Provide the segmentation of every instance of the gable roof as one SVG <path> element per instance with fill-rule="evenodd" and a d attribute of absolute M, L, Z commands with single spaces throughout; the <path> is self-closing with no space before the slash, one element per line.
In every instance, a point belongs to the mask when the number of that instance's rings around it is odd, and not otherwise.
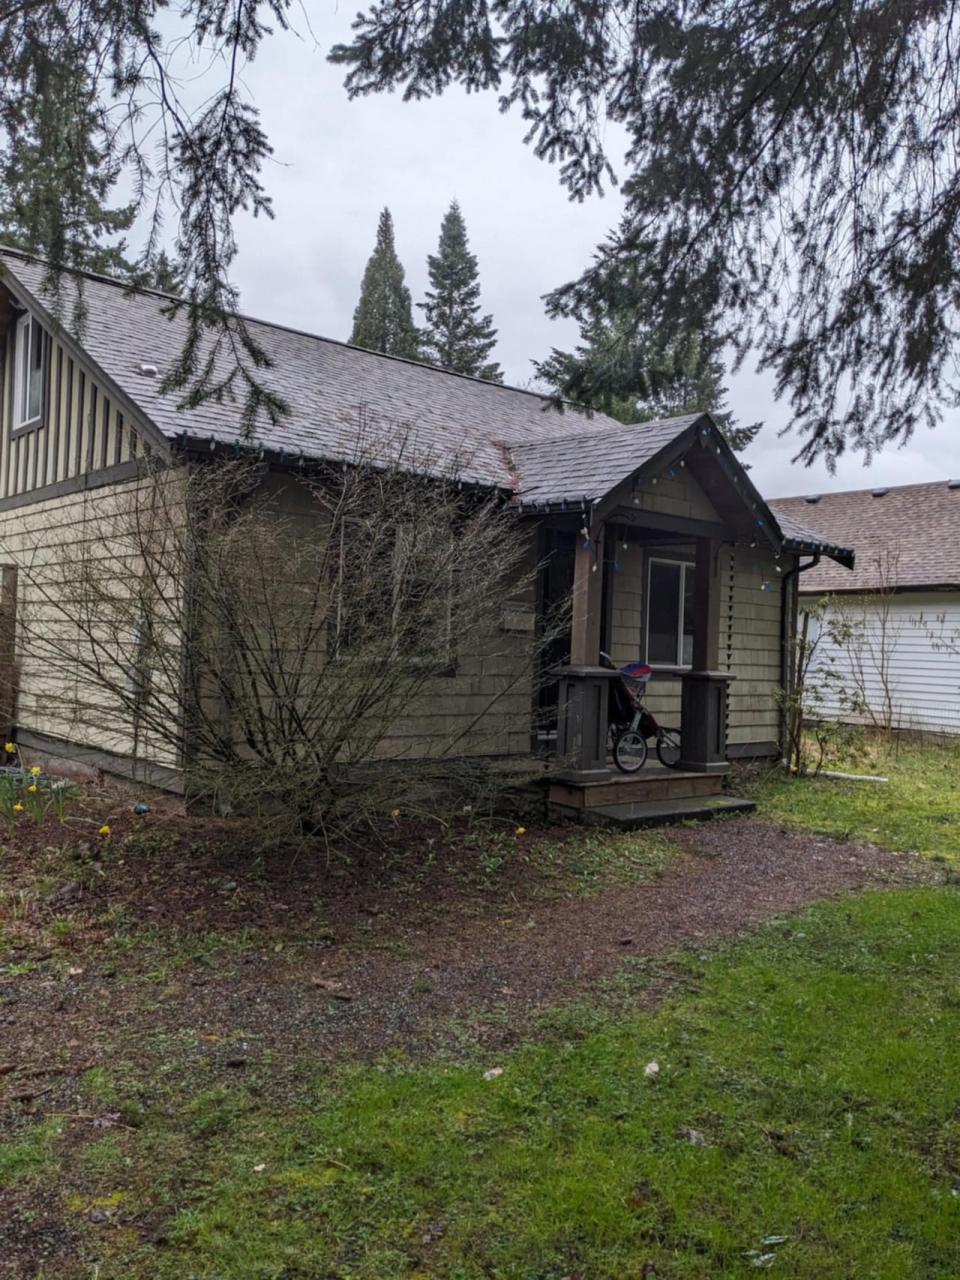
<path fill-rule="evenodd" d="M 256 440 L 266 449 L 311 459 L 346 461 L 356 458 L 358 438 L 403 438 L 408 450 L 430 458 L 439 467 L 451 466 L 467 482 L 513 489 L 514 479 L 507 452 L 511 445 L 622 425 L 600 413 L 589 414 L 573 405 L 560 410 L 548 398 L 257 320 L 247 320 L 250 331 L 274 364 L 260 373 L 264 385 L 287 401 L 291 413 L 276 426 L 262 422 Z M 79 276 L 87 315 L 80 339 L 83 351 L 169 441 L 182 436 L 231 444 L 240 439 L 240 404 L 207 402 L 189 410 L 177 408 L 177 394 L 161 394 L 161 378 L 140 374 L 140 364 L 155 365 L 162 373 L 174 363 L 186 340 L 187 322 L 183 314 L 169 318 L 164 311 L 172 297 L 153 290 L 137 290 L 99 275 Z M 40 309 L 44 309 L 44 263 L 12 251 L 0 250 L 0 263 Z M 72 333 L 74 290 L 67 289 L 63 329 Z M 226 352 L 217 369 L 222 377 L 230 368 Z"/>
<path fill-rule="evenodd" d="M 960 483 L 940 482 L 777 499 L 769 504 L 783 530 L 799 519 L 822 537 L 835 540 L 856 549 L 856 566 L 853 573 L 841 573 L 837 566 L 824 562 L 802 575 L 799 586 L 803 592 L 870 591 L 886 585 L 898 589 L 960 588 Z"/>
<path fill-rule="evenodd" d="M 597 503 L 686 435 L 693 444 L 698 429 L 715 447 L 720 468 L 735 476 L 736 501 L 758 517 L 747 522 L 763 526 L 770 541 L 789 550 L 821 550 L 846 562 L 851 554 L 798 526 L 782 531 L 708 415 L 696 414 L 627 426 L 613 419 L 527 391 L 476 379 L 247 317 L 243 320 L 272 363 L 259 373 L 264 385 L 286 402 L 290 412 L 278 424 L 261 423 L 253 441 L 282 460 L 352 461 L 378 442 L 428 461 L 430 467 L 472 483 L 509 492 L 522 507 L 558 507 L 569 501 Z M 73 273 L 82 294 L 84 320 L 80 339 L 74 339 L 77 291 L 65 289 L 65 313 L 58 325 L 45 301 L 46 264 L 34 257 L 0 247 L 0 281 L 73 346 L 158 441 L 204 448 L 243 442 L 240 405 L 227 399 L 180 409 L 177 394 L 162 393 L 162 375 L 176 361 L 187 339 L 187 316 L 167 312 L 172 296 L 89 273 Z M 215 377 L 230 373 L 229 353 L 217 356 Z M 152 365 L 161 376 L 147 376 L 143 370 Z"/>

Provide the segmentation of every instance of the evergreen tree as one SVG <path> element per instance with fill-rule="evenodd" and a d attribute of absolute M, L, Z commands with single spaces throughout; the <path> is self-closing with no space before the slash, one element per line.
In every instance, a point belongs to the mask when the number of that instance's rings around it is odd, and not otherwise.
<path fill-rule="evenodd" d="M 682 336 L 664 347 L 658 346 L 652 334 L 623 315 L 612 318 L 595 314 L 581 330 L 581 343 L 572 354 L 555 350 L 547 360 L 537 365 L 537 373 L 559 395 L 566 395 L 568 387 L 590 387 L 590 394 L 575 397 L 578 401 L 628 424 L 700 412 L 709 412 L 735 451 L 745 449 L 763 425 L 759 422 L 740 426 L 726 407 L 725 369 L 722 357 L 722 340 L 712 331 Z"/>
<path fill-rule="evenodd" d="M 97 112 L 87 93 L 87 71 L 80 46 L 65 37 L 37 47 L 24 80 L 18 114 L 6 117 L 7 146 L 0 151 L 0 242 L 74 268 L 122 277 L 132 273 L 121 234 L 129 228 L 135 215 L 133 206 L 112 208 L 108 202 L 120 171 L 119 163 L 110 159 L 97 137 Z M 51 271 L 47 282 L 55 296 L 59 296 L 60 279 Z"/>
<path fill-rule="evenodd" d="M 353 329 L 349 340 L 351 344 L 392 355 L 415 359 L 419 357 L 419 335 L 413 320 L 411 297 L 405 282 L 404 269 L 396 254 L 393 223 L 389 209 L 385 208 L 380 215 L 375 247 L 364 272 L 359 302 L 354 313 Z"/>
<path fill-rule="evenodd" d="M 171 259 L 164 249 L 148 255 L 143 268 L 142 276 L 144 285 L 174 295 L 180 295 L 185 287 L 182 270 L 178 263 Z"/>
<path fill-rule="evenodd" d="M 495 346 L 497 332 L 492 323 L 492 315 L 480 315 L 480 289 L 476 256 L 469 251 L 466 225 L 458 203 L 453 201 L 442 221 L 437 253 L 428 256 L 430 288 L 426 294 L 426 301 L 417 305 L 425 312 L 427 324 L 423 334 L 424 353 L 427 359 L 445 369 L 496 382 L 502 382 L 503 376 L 498 363 L 486 361 Z"/>
<path fill-rule="evenodd" d="M 803 4 L 793 0 L 582 0 L 574 5 L 537 0 L 492 5 L 486 0 L 378 0 L 356 17 L 348 43 L 334 46 L 329 57 L 346 68 L 350 96 L 388 90 L 415 101 L 459 86 L 523 114 L 526 141 L 553 166 L 573 198 L 582 199 L 615 179 L 624 195 L 623 218 L 582 277 L 548 297 L 550 313 L 587 321 L 593 308 L 626 305 L 663 344 L 679 333 L 700 333 L 720 314 L 738 356 L 756 353 L 793 409 L 793 425 L 807 437 L 799 456 L 833 461 L 851 443 L 869 456 L 887 442 L 904 443 L 919 424 L 932 424 L 958 404 L 957 365 L 960 354 L 960 112 L 960 59 L 957 55 L 958 0 L 865 0 Z"/>

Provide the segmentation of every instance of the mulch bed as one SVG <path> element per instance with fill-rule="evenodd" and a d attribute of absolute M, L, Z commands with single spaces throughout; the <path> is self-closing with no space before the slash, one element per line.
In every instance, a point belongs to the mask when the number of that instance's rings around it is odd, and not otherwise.
<path fill-rule="evenodd" d="M 0 1142 L 51 1115 L 87 1115 L 82 1075 L 93 1066 L 127 1071 L 147 1084 L 174 1060 L 178 1071 L 202 1068 L 206 1086 L 243 1078 L 268 1053 L 279 1093 L 285 1063 L 373 1058 L 390 1050 L 416 1057 L 501 1050 L 531 1031 L 536 1013 L 595 992 L 631 958 L 652 957 L 729 938 L 808 902 L 866 888 L 935 881 L 939 873 L 917 858 L 781 830 L 756 820 L 724 821 L 668 834 L 675 853 L 658 879 L 585 895 L 545 897 L 531 862 L 511 859 L 483 892 L 456 861 L 473 857 L 453 833 L 441 842 L 424 827 L 399 823 L 388 841 L 365 852 L 359 869 L 308 857 L 250 860 L 239 824 L 196 822 L 170 815 L 137 816 L 101 798 L 67 837 L 63 827 L 22 828 L 0 864 Z M 0 1278 L 74 1273 L 77 1241 L 63 1222 L 56 1189 L 28 1183 L 0 1195 Z M 567 827 L 523 833 L 563 847 L 584 837 Z M 643 993 L 651 1003 L 671 987 L 669 971 Z M 76 1142 L 88 1142 L 90 1119 L 77 1122 Z M 106 845 L 95 833 L 105 817 L 112 828 Z"/>
<path fill-rule="evenodd" d="M 178 820 L 166 818 L 137 826 L 145 853 L 132 849 L 75 880 L 67 879 L 46 901 L 44 914 L 79 923 L 77 933 L 64 947 L 49 947 L 49 932 L 25 930 L 4 964 L 36 961 L 29 973 L 0 980 L 0 1030 L 17 1070 L 34 1058 L 59 1062 L 67 1074 L 106 1059 L 149 1057 L 152 1041 L 166 1029 L 244 1047 L 245 1055 L 275 1050 L 287 1057 L 368 1058 L 389 1049 L 420 1056 L 451 1046 L 450 1021 L 466 1019 L 481 1041 L 500 1044 L 524 1033 L 533 1011 L 576 998 L 617 972 L 627 957 L 654 956 L 735 936 L 763 921 L 816 900 L 867 887 L 935 879 L 934 869 L 912 857 L 774 828 L 757 821 L 726 821 L 670 833 L 678 851 L 662 876 L 650 882 L 549 902 L 532 895 L 525 864 L 508 867 L 493 893 L 480 895 L 457 879 L 445 851 L 411 887 L 409 858 L 375 864 L 363 872 L 332 871 L 315 858 L 250 866 L 236 848 L 236 827 L 206 823 L 203 844 L 181 839 L 193 829 L 184 819 L 175 848 L 162 843 Z M 111 948 L 103 921 L 122 908 L 139 943 L 126 954 Z M 30 865 L 31 852 L 20 848 L 0 874 L 15 885 Z M 164 930 L 187 930 L 184 952 L 171 966 Z M 119 853 L 128 819 L 112 815 L 113 847 Z M 548 834 L 559 840 L 579 838 L 566 827 Z M 189 941 L 215 936 L 208 952 Z M 407 833 L 407 843 L 422 847 L 422 835 Z M 156 945 L 137 933 L 149 927 Z M 95 839 L 88 856 L 98 865 Z"/>

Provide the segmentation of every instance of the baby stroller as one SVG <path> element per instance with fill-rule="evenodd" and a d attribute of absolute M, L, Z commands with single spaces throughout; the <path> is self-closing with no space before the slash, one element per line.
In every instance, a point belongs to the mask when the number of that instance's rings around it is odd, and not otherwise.
<path fill-rule="evenodd" d="M 654 671 L 647 663 L 631 663 L 618 670 L 608 655 L 600 653 L 600 665 L 619 671 L 619 680 L 611 683 L 609 698 L 609 729 L 615 765 L 624 773 L 635 773 L 644 766 L 648 755 L 648 739 L 654 738 L 658 758 L 665 767 L 676 768 L 680 760 L 680 730 L 661 726 L 643 702 L 647 684 Z"/>

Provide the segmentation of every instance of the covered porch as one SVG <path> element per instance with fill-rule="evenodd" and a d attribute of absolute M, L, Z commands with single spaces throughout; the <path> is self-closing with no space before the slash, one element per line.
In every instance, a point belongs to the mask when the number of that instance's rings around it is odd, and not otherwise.
<path fill-rule="evenodd" d="M 541 720 L 539 738 L 554 760 L 549 797 L 554 808 L 584 820 L 631 827 L 751 809 L 750 802 L 722 794 L 729 769 L 728 720 L 733 671 L 730 624 L 736 581 L 735 548 L 746 548 L 772 566 L 764 603 L 781 605 L 781 569 L 794 562 L 770 513 L 709 416 L 701 415 L 685 421 L 642 425 L 606 435 L 599 448 L 582 438 L 563 480 L 564 492 L 549 499 L 526 493 L 523 501 L 541 515 L 541 529 L 562 588 L 565 573 L 571 607 L 569 633 L 554 647 L 555 703 L 546 724 Z M 614 767 L 608 748 L 608 702 L 616 672 L 600 665 L 601 652 L 610 653 L 618 667 L 627 661 L 647 661 L 655 665 L 649 698 L 656 718 L 681 730 L 681 758 L 675 770 L 659 766 L 653 754 L 638 774 L 623 774 Z"/>

